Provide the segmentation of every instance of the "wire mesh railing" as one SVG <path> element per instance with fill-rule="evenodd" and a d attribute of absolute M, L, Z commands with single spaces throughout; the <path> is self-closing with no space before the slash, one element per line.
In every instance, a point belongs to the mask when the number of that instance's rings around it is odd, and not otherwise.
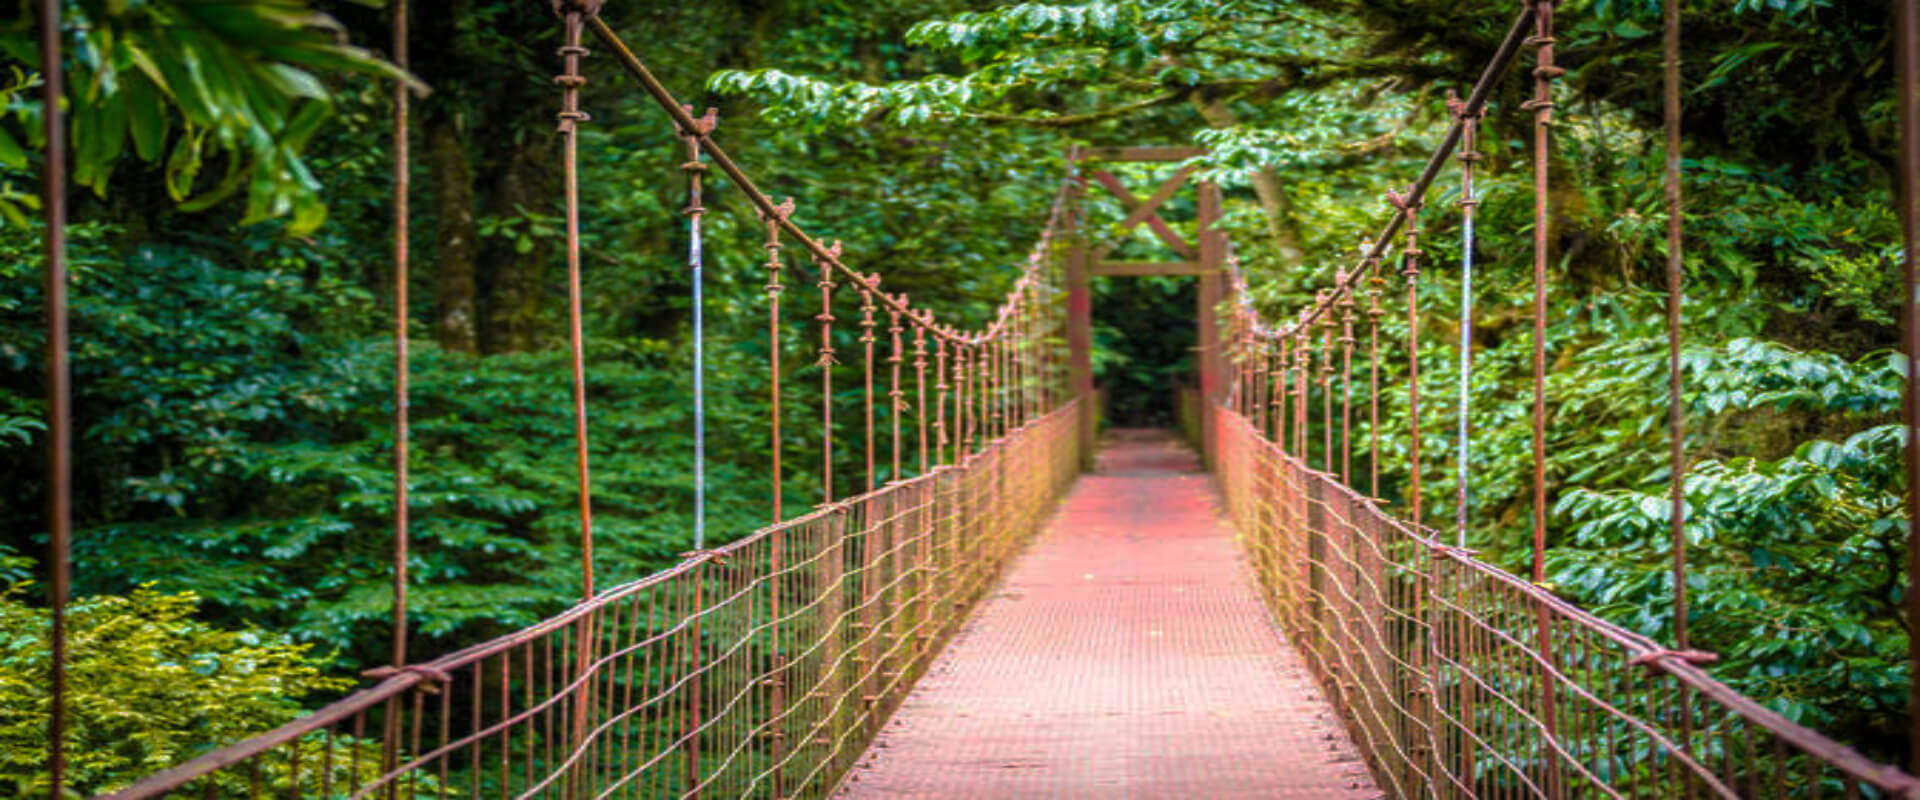
<path fill-rule="evenodd" d="M 1790 721 L 1711 678 L 1694 664 L 1699 654 L 1666 649 L 1654 641 L 1606 622 L 1397 518 L 1341 482 L 1336 474 L 1307 467 L 1254 421 L 1230 408 L 1216 406 L 1214 468 L 1268 604 L 1333 705 L 1382 788 L 1395 797 L 1920 797 L 1920 782 Z"/>
<path fill-rule="evenodd" d="M 823 797 L 837 782 L 1078 470 L 1076 402 L 1027 422 L 952 465 L 826 506 L 716 549 L 694 553 L 672 568 L 608 591 L 532 628 L 399 671 L 377 684 L 270 733 L 212 753 L 108 795 L 113 798 L 186 797 L 494 798 L 503 797 Z"/>

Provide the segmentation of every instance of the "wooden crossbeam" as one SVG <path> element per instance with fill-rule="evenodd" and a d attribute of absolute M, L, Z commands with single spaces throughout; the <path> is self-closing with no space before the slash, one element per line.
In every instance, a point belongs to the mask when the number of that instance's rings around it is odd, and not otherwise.
<path fill-rule="evenodd" d="M 1196 168 L 1189 165 L 1180 169 L 1166 181 L 1145 201 L 1136 207 L 1117 225 L 1123 233 L 1143 223 L 1149 216 L 1153 216 L 1179 189 L 1183 187 Z M 1098 248 L 1091 255 L 1091 260 L 1098 261 L 1113 249 L 1115 245 L 1109 244 Z"/>
<path fill-rule="evenodd" d="M 1212 274 L 1218 272 L 1218 268 L 1211 268 L 1197 261 L 1183 262 L 1132 262 L 1104 261 L 1092 263 L 1089 268 L 1092 275 L 1123 276 L 1153 276 L 1158 275 L 1181 276 L 1195 276 Z"/>
<path fill-rule="evenodd" d="M 1156 213 L 1150 213 L 1144 220 L 1154 234 L 1178 254 L 1190 260 L 1198 257 L 1197 251 L 1185 240 L 1181 237 Z M 1128 190 L 1124 184 L 1110 172 L 1105 170 L 1096 170 L 1091 173 L 1091 177 L 1119 199 L 1124 207 L 1130 212 L 1141 206 L 1142 202 Z"/>
<path fill-rule="evenodd" d="M 1079 150 L 1077 154 L 1080 160 L 1095 160 L 1125 162 L 1163 162 L 1182 161 L 1205 154 L 1208 150 L 1198 147 L 1098 147 Z"/>

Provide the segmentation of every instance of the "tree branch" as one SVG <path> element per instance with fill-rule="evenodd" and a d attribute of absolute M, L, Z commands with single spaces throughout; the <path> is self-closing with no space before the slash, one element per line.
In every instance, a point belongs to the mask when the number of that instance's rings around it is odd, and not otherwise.
<path fill-rule="evenodd" d="M 1186 97 L 1190 90 L 1183 88 L 1149 98 L 1104 109 L 1084 113 L 1050 117 L 1032 117 L 1020 115 L 987 113 L 970 113 L 968 117 L 994 123 L 1019 124 L 1045 128 L 1060 128 L 1075 127 L 1121 117 L 1150 108 L 1179 102 Z"/>

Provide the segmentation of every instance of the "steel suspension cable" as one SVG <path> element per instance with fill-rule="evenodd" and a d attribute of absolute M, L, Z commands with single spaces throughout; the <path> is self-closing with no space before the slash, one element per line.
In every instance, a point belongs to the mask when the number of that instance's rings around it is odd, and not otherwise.
<path fill-rule="evenodd" d="M 71 483 L 71 379 L 69 361 L 68 278 L 66 259 L 66 229 L 67 137 L 62 101 L 65 91 L 60 0 L 40 0 L 38 7 L 40 68 L 43 82 L 42 122 L 46 145 L 41 184 L 44 219 L 44 295 L 46 322 L 47 442 L 50 637 L 47 769 L 52 797 L 63 797 L 67 790 L 68 631 L 66 617 L 70 591 L 70 559 L 72 528 Z"/>
<path fill-rule="evenodd" d="M 1462 215 L 1461 286 L 1459 319 L 1457 463 L 1456 512 L 1456 546 L 1466 547 L 1470 502 L 1470 438 L 1471 382 L 1474 317 L 1475 218 L 1479 202 L 1474 189 L 1474 165 L 1483 158 L 1477 150 L 1478 123 L 1485 109 L 1471 112 L 1450 90 L 1448 100 L 1449 109 L 1462 126 L 1463 134 L 1459 157 L 1461 164 L 1461 196 L 1457 203 Z"/>
<path fill-rule="evenodd" d="M 847 266 L 841 259 L 842 252 L 836 241 L 831 247 L 810 235 L 791 219 L 791 214 L 775 214 L 776 204 L 708 133 L 699 135 L 703 152 L 733 183 L 763 217 L 771 215 L 780 227 L 814 258 L 851 280 L 858 280 L 863 274 Z M 597 14 L 589 14 L 584 22 L 599 41 L 605 45 L 620 65 L 681 129 L 695 127 L 690 113 L 652 73 L 611 26 Z M 889 297 L 881 301 L 904 312 L 907 308 Z M 942 329 L 941 336 L 959 336 L 957 332 Z M 567 3 L 579 3 L 587 0 L 558 0 Z"/>
<path fill-rule="evenodd" d="M 1469 94 L 1465 104 L 1469 110 L 1476 111 L 1484 107 L 1496 84 L 1523 44 L 1532 41 L 1527 31 L 1538 24 L 1536 17 L 1543 0 L 1527 0 Z M 1420 203 L 1458 145 L 1463 134 L 1462 127 L 1456 124 L 1449 127 L 1406 195 L 1414 203 Z M 1367 240 L 1361 265 L 1384 258 L 1393 240 L 1406 222 L 1405 214 L 1396 212 L 1374 239 Z M 1331 309 L 1319 304 L 1307 309 L 1305 319 L 1297 324 L 1304 325 Z M 1346 274 L 1347 282 L 1357 282 L 1367 269 L 1357 269 Z"/>
<path fill-rule="evenodd" d="M 686 147 L 687 159 L 680 167 L 689 177 L 689 202 L 683 213 L 688 217 L 689 231 L 688 264 L 691 272 L 692 312 L 691 328 L 693 356 L 692 390 L 694 409 L 694 527 L 693 546 L 696 551 L 705 550 L 706 510 L 705 428 L 704 339 L 704 267 L 702 221 L 704 214 L 702 176 L 706 167 L 701 158 L 701 138 L 716 127 L 717 111 L 709 107 L 703 117 L 696 120 L 693 129 L 680 129 L 680 135 Z"/>

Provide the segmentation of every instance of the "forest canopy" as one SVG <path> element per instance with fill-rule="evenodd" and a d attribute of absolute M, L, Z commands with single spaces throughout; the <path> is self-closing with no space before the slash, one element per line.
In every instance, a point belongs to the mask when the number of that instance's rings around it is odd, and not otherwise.
<path fill-rule="evenodd" d="M 555 129 L 558 26 L 548 3 L 453 0 L 415 15 L 410 69 L 389 63 L 390 14 L 377 5 L 299 0 L 67 0 L 65 36 L 71 127 L 77 587 L 89 616 L 138 615 L 153 646 L 261 654 L 317 700 L 384 656 L 391 515 L 391 103 L 397 81 L 413 96 L 413 650 L 426 657 L 533 623 L 577 597 L 559 177 Z M 1076 146 L 1199 145 L 1201 174 L 1227 188 L 1226 220 L 1260 308 L 1281 316 L 1310 302 L 1390 209 L 1383 196 L 1411 180 L 1446 128 L 1448 91 L 1464 93 L 1510 23 L 1513 5 L 1431 0 L 1129 0 L 1065 4 L 900 0 L 723 0 L 607 7 L 606 16 L 689 104 L 718 108 L 718 137 L 764 186 L 923 306 L 979 323 L 1015 277 Z M 1908 671 L 1898 329 L 1900 231 L 1892 204 L 1896 134 L 1890 4 L 1808 0 L 1685 2 L 1686 379 L 1695 645 L 1721 655 L 1714 675 L 1785 714 L 1889 760 L 1906 750 Z M 1551 185 L 1550 588 L 1656 639 L 1672 630 L 1666 502 L 1659 4 L 1645 0 L 1569 0 L 1559 5 L 1561 81 Z M 692 424 L 683 150 L 671 123 L 604 58 L 589 58 L 581 152 L 589 361 L 602 570 L 626 580 L 666 565 L 690 547 Z M 1494 95 L 1482 140 L 1469 543 L 1497 564 L 1522 566 L 1530 539 L 1531 192 L 1525 82 L 1509 79 Z M 24 2 L 0 34 L 0 351 L 0 550 L 8 637 L 36 636 L 44 523 L 41 226 L 34 189 L 45 166 L 32 16 Z M 763 251 L 753 209 L 716 177 L 707 222 L 709 527 L 731 538 L 766 523 Z M 1139 403 L 1129 420 L 1164 423 L 1192 364 L 1155 329 L 1193 317 L 1190 285 L 1167 276 L 1096 285 L 1098 381 Z M 1454 386 L 1459 293 L 1455 183 L 1447 177 L 1425 220 L 1435 253 L 1422 279 L 1422 381 Z M 1405 494 L 1406 402 L 1384 402 L 1383 493 Z M 1422 479 L 1425 506 L 1450 519 L 1457 487 L 1449 461 Z M 1429 403 L 1422 450 L 1449 454 L 1455 405 Z M 284 718 L 290 708 L 267 703 L 206 724 L 214 736 Z M 25 644 L 0 652 L 1 674 L 39 655 Z M 788 494 L 817 492 L 817 477 L 793 471 Z M 1139 229 L 1123 247 L 1156 247 Z"/>

